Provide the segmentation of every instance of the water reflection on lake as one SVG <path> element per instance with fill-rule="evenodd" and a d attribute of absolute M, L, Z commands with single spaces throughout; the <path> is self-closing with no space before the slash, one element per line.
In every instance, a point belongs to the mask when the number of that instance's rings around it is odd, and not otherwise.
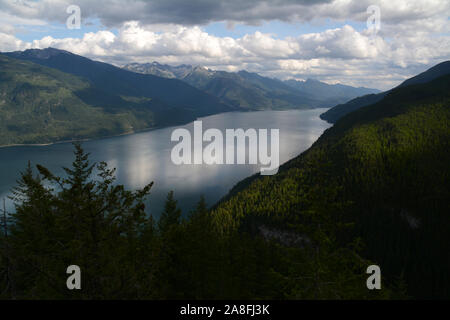
<path fill-rule="evenodd" d="M 130 135 L 83 142 L 83 148 L 91 154 L 90 159 L 94 161 L 106 161 L 110 166 L 117 169 L 117 182 L 133 189 L 142 187 L 151 181 L 155 183 L 148 201 L 149 211 L 158 217 L 168 191 L 173 190 L 181 208 L 186 214 L 195 204 L 201 195 L 205 196 L 208 204 L 212 205 L 229 191 L 236 183 L 260 170 L 260 165 L 174 165 L 171 160 L 171 151 L 176 142 L 170 142 L 171 134 L 176 127 L 172 127 Z M 216 128 L 225 133 L 225 129 L 243 128 L 266 129 L 280 129 L 280 163 L 284 163 L 308 148 L 329 125 L 318 117 L 326 108 L 301 111 L 293 110 L 283 111 L 237 112 L 220 114 L 203 118 L 203 132 L 209 128 Z M 69 143 L 46 146 L 27 146 L 0 148 L 0 199 L 7 196 L 29 160 L 34 164 L 42 164 L 56 174 L 63 174 L 62 166 L 69 167 L 73 159 L 73 146 Z M 183 126 L 193 133 L 193 123 Z M 8 208 L 12 209 L 12 204 L 8 200 Z"/>

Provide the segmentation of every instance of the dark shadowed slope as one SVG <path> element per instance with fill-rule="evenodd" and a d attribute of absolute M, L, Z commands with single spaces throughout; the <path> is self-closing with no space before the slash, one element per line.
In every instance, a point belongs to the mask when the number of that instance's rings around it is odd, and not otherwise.
<path fill-rule="evenodd" d="M 219 225 L 227 225 L 223 232 L 227 232 L 227 228 L 245 229 L 261 235 L 277 237 L 290 232 L 290 238 L 313 239 L 309 246 L 320 249 L 319 259 L 323 278 L 331 288 L 334 275 L 349 267 L 348 261 L 343 258 L 337 261 L 332 258 L 346 248 L 380 265 L 386 286 L 405 289 L 408 296 L 418 298 L 448 298 L 450 294 L 450 210 L 449 206 L 450 188 L 450 74 L 427 83 L 402 86 L 392 90 L 379 102 L 348 114 L 326 131 L 310 149 L 281 167 L 277 175 L 265 177 L 254 176 L 243 181 L 216 207 L 213 213 Z M 304 269 L 298 264 L 298 287 L 308 286 L 308 269 Z M 333 250 L 326 250 L 332 244 L 336 245 Z M 343 290 L 343 285 L 335 290 Z"/>
<path fill-rule="evenodd" d="M 310 95 L 323 104 L 323 106 L 328 107 L 333 106 L 337 104 L 346 102 L 352 99 L 363 95 L 380 93 L 380 90 L 361 87 L 355 87 L 339 84 L 328 84 L 317 80 L 307 79 L 306 81 L 290 80 L 283 81 L 287 84 L 299 90 L 300 91 Z"/>
<path fill-rule="evenodd" d="M 362 96 L 349 101 L 343 104 L 337 105 L 321 115 L 321 118 L 331 123 L 334 123 L 343 116 L 364 106 L 376 103 L 382 99 L 391 90 L 377 94 L 374 94 Z M 401 84 L 397 87 L 402 87 L 414 84 L 426 83 L 443 75 L 450 74 L 450 61 L 445 61 L 412 78 L 406 80 Z"/>

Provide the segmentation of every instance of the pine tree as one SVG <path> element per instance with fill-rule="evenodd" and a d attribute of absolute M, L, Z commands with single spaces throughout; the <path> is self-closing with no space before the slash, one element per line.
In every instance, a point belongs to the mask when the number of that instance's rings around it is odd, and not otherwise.
<path fill-rule="evenodd" d="M 160 217 L 158 225 L 159 229 L 162 233 L 167 232 L 171 226 L 180 225 L 181 211 L 177 206 L 177 202 L 174 198 L 174 192 L 170 191 L 167 196 L 164 209 Z"/>
<path fill-rule="evenodd" d="M 90 164 L 88 156 L 79 144 L 75 144 L 75 159 L 71 168 L 65 168 L 66 177 L 57 177 L 43 166 L 37 165 L 40 176 L 34 177 L 30 165 L 23 174 L 14 193 L 16 204 L 16 212 L 12 214 L 12 227 L 11 238 L 17 287 L 23 297 L 60 298 L 114 298 L 135 297 L 143 294 L 141 288 L 147 284 L 139 276 L 142 269 L 142 263 L 146 258 L 140 249 L 142 245 L 140 238 L 144 229 L 151 233 L 152 223 L 145 213 L 144 201 L 151 189 L 152 183 L 137 191 L 128 191 L 121 185 L 115 185 L 114 169 L 109 169 L 105 163 Z M 82 269 L 82 290 L 70 292 L 66 287 L 66 268 L 74 263 Z M 42 179 L 47 180 L 47 187 L 42 186 Z"/>

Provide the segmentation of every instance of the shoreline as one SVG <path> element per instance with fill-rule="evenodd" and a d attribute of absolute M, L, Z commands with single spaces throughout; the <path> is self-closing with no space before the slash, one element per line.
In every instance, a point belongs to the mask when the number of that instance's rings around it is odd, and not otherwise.
<path fill-rule="evenodd" d="M 57 144 L 67 143 L 75 141 L 85 141 L 98 140 L 112 138 L 122 136 L 135 134 L 161 129 L 180 126 L 181 125 L 174 125 L 170 126 L 155 127 L 132 132 L 128 132 L 116 135 L 113 135 L 106 137 L 85 139 L 60 141 L 51 143 L 33 144 L 20 144 L 4 146 L 0 146 L 0 148 L 4 148 L 7 153 L 6 148 L 10 147 L 19 146 L 17 147 L 26 146 L 36 146 L 34 147 L 47 146 Z M 227 196 L 233 189 L 238 184 L 244 180 L 251 178 L 255 173 L 248 173 L 250 174 L 242 176 L 235 184 L 230 185 L 229 189 L 222 194 L 218 197 L 217 202 L 218 204 L 222 199 L 222 198 Z M 312 109 L 298 110 L 294 109 L 286 110 L 270 110 L 254 111 L 257 112 L 275 111 L 278 112 L 301 111 L 312 111 L 316 109 L 328 109 L 326 108 L 310 108 Z M 302 151 L 298 154 L 294 154 L 281 163 L 280 161 L 280 167 L 293 159 L 310 148 L 311 146 Z M 0 196 L 7 198 L 10 189 L 9 186 L 7 190 L 5 187 L 3 194 L 0 189 Z M 217 116 L 220 114 L 213 114 L 213 115 L 201 117 L 197 118 L 197 120 L 206 118 L 211 117 Z M 326 129 L 317 137 L 317 139 L 312 143 L 315 143 L 322 135 Z M 40 149 L 29 149 L 28 153 L 29 152 L 34 152 Z M 13 187 L 14 183 L 11 179 L 11 183 L 7 183 Z M 249 113 L 247 112 L 243 112 L 235 111 L 234 113 Z M 53 150 L 49 150 L 49 152 L 58 152 Z M 19 153 L 21 152 L 20 149 L 17 149 Z M 319 118 L 322 122 L 326 122 Z M 186 123 L 193 123 L 191 121 Z"/>
<path fill-rule="evenodd" d="M 64 140 L 52 142 L 44 143 L 19 144 L 0 145 L 0 149 L 4 148 L 17 147 L 41 147 L 73 142 L 84 142 L 88 141 L 105 139 L 123 136 L 146 132 L 160 129 L 173 127 L 185 125 L 192 122 L 204 117 L 213 116 L 219 114 L 226 113 L 228 112 L 223 112 L 210 115 L 199 117 L 196 118 L 187 122 L 183 122 L 178 124 L 173 124 L 165 126 L 157 126 L 149 128 L 146 128 L 138 130 L 134 130 L 122 133 L 105 136 L 96 137 L 88 138 L 84 138 L 68 140 Z M 227 111 L 230 112 L 235 112 L 233 111 Z"/>
<path fill-rule="evenodd" d="M 197 120 L 207 117 L 213 116 L 226 113 L 241 112 L 250 112 L 273 111 L 302 111 L 318 109 L 330 109 L 328 108 L 310 108 L 308 109 L 293 109 L 271 110 L 253 110 L 231 111 L 218 113 L 199 117 L 190 121 L 166 126 L 158 126 L 149 128 L 145 128 L 140 130 L 135 130 L 113 135 L 104 136 L 88 138 L 84 138 L 68 140 L 64 140 L 52 142 L 44 143 L 17 144 L 0 145 L 0 149 L 6 148 L 21 147 L 42 147 L 60 144 L 75 142 L 85 142 L 94 140 L 98 140 L 130 135 L 145 132 L 166 128 L 175 127 L 185 125 Z M 324 122 L 326 120 L 320 119 Z"/>
<path fill-rule="evenodd" d="M 19 147 L 41 147 L 67 143 L 76 142 L 85 142 L 94 140 L 98 140 L 111 138 L 129 135 L 145 132 L 151 131 L 159 129 L 171 127 L 171 126 L 159 126 L 157 127 L 147 128 L 139 130 L 135 130 L 113 135 L 104 136 L 88 138 L 84 138 L 68 140 L 64 140 L 46 143 L 24 144 L 18 144 L 0 145 L 0 149 L 4 148 Z M 179 124 L 179 125 L 183 125 L 184 124 Z"/>

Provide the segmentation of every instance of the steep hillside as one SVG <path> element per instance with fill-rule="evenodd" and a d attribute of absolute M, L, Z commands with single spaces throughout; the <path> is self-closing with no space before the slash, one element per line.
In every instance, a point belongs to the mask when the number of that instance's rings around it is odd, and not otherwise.
<path fill-rule="evenodd" d="M 303 109 L 316 107 L 320 106 L 320 102 L 314 99 L 307 94 L 301 93 L 278 80 L 259 76 L 258 74 L 241 71 L 237 73 L 230 73 L 216 70 L 212 76 L 205 77 L 203 83 L 199 81 L 199 72 L 192 73 L 184 79 L 194 85 L 198 84 L 200 88 L 220 98 L 230 104 L 242 108 L 257 110 L 272 109 L 276 110 L 283 109 Z"/>
<path fill-rule="evenodd" d="M 355 87 L 339 84 L 330 84 L 324 83 L 316 80 L 310 79 L 305 80 L 307 81 L 289 80 L 283 81 L 287 84 L 301 91 L 311 95 L 318 100 L 323 101 L 323 105 L 327 107 L 346 102 L 354 98 L 370 94 L 375 94 L 380 92 L 380 90 L 361 87 Z"/>
<path fill-rule="evenodd" d="M 21 52 L 17 52 L 5 53 L 7 56 L 22 60 L 26 60 L 49 67 L 84 78 L 99 89 L 110 94 L 118 95 L 150 98 L 159 100 L 168 105 L 178 108 L 189 109 L 194 116 L 203 116 L 233 110 L 233 108 L 224 104 L 215 97 L 193 87 L 180 80 L 163 78 L 147 74 L 141 74 L 125 70 L 112 65 L 96 61 L 61 50 L 50 48 L 44 50 L 32 49 Z"/>
<path fill-rule="evenodd" d="M 101 90 L 82 78 L 30 62 L 11 58 L 0 54 L 0 145 L 41 143 L 45 143 L 84 138 L 92 138 L 125 133 L 154 127 L 182 123 L 196 118 L 189 110 L 176 109 L 155 99 L 115 95 Z"/>
<path fill-rule="evenodd" d="M 385 95 L 391 91 L 392 89 L 388 91 L 375 94 L 371 94 L 360 97 L 355 98 L 345 103 L 337 105 L 321 115 L 321 118 L 331 123 L 335 123 L 339 119 L 345 115 L 360 108 L 376 103 L 383 99 Z M 419 84 L 428 82 L 446 74 L 450 74 L 450 61 L 446 61 L 439 64 L 416 76 L 406 80 L 397 87 L 398 88 L 414 84 Z"/>
<path fill-rule="evenodd" d="M 321 268 L 339 273 L 348 268 L 348 260 L 343 258 L 336 262 L 332 258 L 339 252 L 337 248 L 350 250 L 372 261 L 380 266 L 386 284 L 391 287 L 405 288 L 408 296 L 418 298 L 448 298 L 450 294 L 450 217 L 449 213 L 450 185 L 450 81 L 449 75 L 435 79 L 430 83 L 400 87 L 391 91 L 378 103 L 360 109 L 344 117 L 324 133 L 320 139 L 306 152 L 282 166 L 276 176 L 253 176 L 241 182 L 215 207 L 213 214 L 223 233 L 237 229 L 249 230 L 253 233 L 282 240 L 297 238 L 311 251 L 320 250 L 316 258 L 322 261 Z M 335 281 L 332 275 L 324 271 L 323 281 Z M 308 274 L 299 266 L 299 279 Z M 307 280 L 299 280 L 298 287 L 308 284 Z M 365 272 L 362 268 L 353 272 Z M 334 242 L 337 247 L 329 249 Z M 282 236 L 291 233 L 290 237 Z"/>
<path fill-rule="evenodd" d="M 378 102 L 382 100 L 386 94 L 386 92 L 382 92 L 377 94 L 370 94 L 355 98 L 345 103 L 336 105 L 320 115 L 320 118 L 330 123 L 335 123 L 342 117 L 352 112 L 361 108 Z"/>

